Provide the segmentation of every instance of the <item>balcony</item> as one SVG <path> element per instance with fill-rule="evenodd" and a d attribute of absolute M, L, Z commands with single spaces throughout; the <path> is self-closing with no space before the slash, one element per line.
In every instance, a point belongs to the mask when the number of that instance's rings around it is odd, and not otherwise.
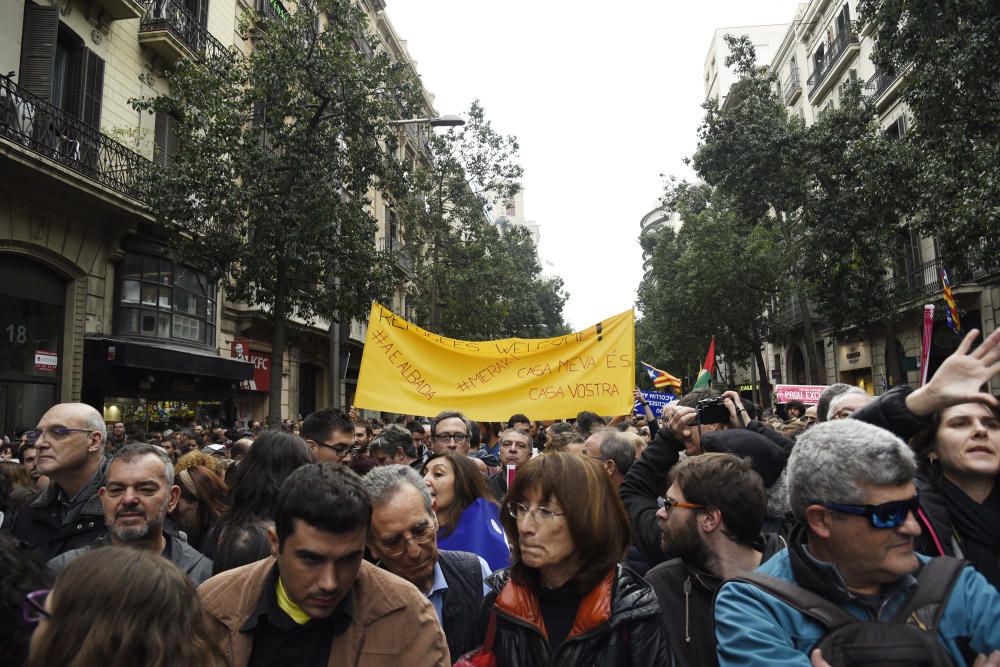
<path fill-rule="evenodd" d="M 288 11 L 279 0 L 255 0 L 254 5 L 254 10 L 260 17 L 266 21 L 279 20 L 285 20 L 288 16 Z"/>
<path fill-rule="evenodd" d="M 378 250 L 389 254 L 392 258 L 393 263 L 404 273 L 408 275 L 413 275 L 413 266 L 412 261 L 406 252 L 400 239 L 391 237 L 380 237 L 378 240 Z"/>
<path fill-rule="evenodd" d="M 179 0 L 152 0 L 140 23 L 139 34 L 139 44 L 153 51 L 166 66 L 172 66 L 181 58 L 205 61 L 231 57 L 225 46 L 218 40 L 201 24 L 196 16 Z"/>
<path fill-rule="evenodd" d="M 903 301 L 909 301 L 932 296 L 942 291 L 941 275 L 942 261 L 937 258 L 913 267 L 906 271 L 898 273 L 887 280 L 889 288 L 894 290 L 901 296 Z M 949 272 L 952 285 L 956 285 L 959 281 L 952 271 Z"/>
<path fill-rule="evenodd" d="M 905 65 L 895 70 L 880 69 L 865 83 L 865 92 L 871 95 L 875 99 L 877 112 L 882 112 L 894 101 L 899 97 L 900 84 L 910 65 Z"/>
<path fill-rule="evenodd" d="M 796 67 L 791 70 L 789 75 L 784 82 L 783 89 L 784 102 L 786 106 L 790 106 L 801 96 L 801 82 L 798 68 Z"/>
<path fill-rule="evenodd" d="M 10 142 L 16 150 L 30 153 L 34 157 L 41 158 L 41 162 L 55 167 L 61 165 L 99 185 L 136 200 L 142 200 L 141 187 L 153 163 L 62 110 L 22 89 L 6 77 L 0 77 L 0 134 L 3 153 L 10 152 L 6 143 Z"/>
<path fill-rule="evenodd" d="M 109 20 L 135 19 L 142 17 L 146 10 L 146 3 L 142 0 L 98 0 L 93 4 L 100 8 L 104 16 Z"/>
<path fill-rule="evenodd" d="M 841 71 L 848 60 L 847 53 L 855 53 L 860 49 L 857 35 L 849 31 L 842 31 L 831 43 L 827 44 L 827 52 L 821 63 L 815 69 L 807 81 L 810 99 L 813 100 L 829 90 L 837 74 Z"/>

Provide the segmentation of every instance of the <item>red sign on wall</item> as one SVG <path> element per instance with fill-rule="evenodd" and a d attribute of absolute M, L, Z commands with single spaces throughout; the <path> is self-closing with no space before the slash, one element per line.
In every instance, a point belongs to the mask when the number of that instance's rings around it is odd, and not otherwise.
<path fill-rule="evenodd" d="M 253 379 L 241 382 L 241 389 L 251 391 L 268 392 L 270 380 L 270 353 L 251 349 L 249 340 L 234 339 L 231 345 L 231 356 L 254 365 Z"/>

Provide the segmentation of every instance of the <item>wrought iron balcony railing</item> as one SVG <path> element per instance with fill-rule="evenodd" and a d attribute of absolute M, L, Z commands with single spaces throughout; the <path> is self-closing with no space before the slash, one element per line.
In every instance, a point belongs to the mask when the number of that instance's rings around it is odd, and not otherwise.
<path fill-rule="evenodd" d="M 786 105 L 791 105 L 801 92 L 801 82 L 798 68 L 796 67 L 791 70 L 789 75 L 786 79 L 783 87 L 784 101 Z"/>
<path fill-rule="evenodd" d="M 399 238 L 387 237 L 381 237 L 378 241 L 378 248 L 380 251 L 387 252 L 391 255 L 394 262 L 404 271 L 408 273 L 413 273 L 413 267 L 412 261 L 405 251 L 403 243 Z"/>
<path fill-rule="evenodd" d="M 0 77 L 0 135 L 44 157 L 64 165 L 101 185 L 136 199 L 142 199 L 141 188 L 153 165 L 150 161 L 66 112 L 20 88 L 7 77 Z"/>
<path fill-rule="evenodd" d="M 858 36 L 851 31 L 845 30 L 838 34 L 832 42 L 827 45 L 827 51 L 822 62 L 816 68 L 808 79 L 807 84 L 811 95 L 815 94 L 817 90 L 830 74 L 836 66 L 841 57 L 852 44 L 858 44 Z"/>
<path fill-rule="evenodd" d="M 907 65 L 894 70 L 890 70 L 880 69 L 866 82 L 865 91 L 876 98 L 880 98 L 894 83 L 900 79 L 907 70 Z"/>
<path fill-rule="evenodd" d="M 887 279 L 891 287 L 906 300 L 932 295 L 942 291 L 941 274 L 942 262 L 940 258 L 936 258 L 913 267 L 906 271 L 898 273 Z M 949 270 L 952 284 L 958 284 L 958 278 Z"/>
<path fill-rule="evenodd" d="M 209 32 L 201 23 L 191 10 L 179 0 L 152 0 L 140 23 L 140 31 L 166 30 L 170 32 L 198 57 L 209 60 L 220 58 L 230 59 L 231 55 L 224 45 Z"/>

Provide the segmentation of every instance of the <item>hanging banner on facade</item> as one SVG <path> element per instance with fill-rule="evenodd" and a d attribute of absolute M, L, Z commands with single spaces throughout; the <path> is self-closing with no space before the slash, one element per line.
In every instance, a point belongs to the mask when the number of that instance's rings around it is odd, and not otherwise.
<path fill-rule="evenodd" d="M 407 414 L 431 416 L 445 410 L 459 410 L 471 419 L 482 421 L 505 421 L 514 413 L 523 413 L 533 420 L 569 418 L 586 409 L 601 415 L 629 414 L 633 403 L 634 369 L 634 317 L 631 309 L 581 331 L 550 339 L 528 339 L 514 338 L 490 341 L 460 341 L 423 330 L 376 303 L 371 310 L 354 405 L 361 408 Z"/>
<path fill-rule="evenodd" d="M 240 388 L 247 391 L 269 392 L 270 382 L 270 352 L 251 350 L 249 340 L 233 339 L 231 346 L 231 357 L 253 364 L 253 379 L 241 381 Z"/>

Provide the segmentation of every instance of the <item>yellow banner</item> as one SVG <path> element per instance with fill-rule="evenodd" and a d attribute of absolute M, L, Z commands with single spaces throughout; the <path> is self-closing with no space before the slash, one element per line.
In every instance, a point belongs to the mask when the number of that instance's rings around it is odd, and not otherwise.
<path fill-rule="evenodd" d="M 476 342 L 451 339 L 423 330 L 376 303 L 371 310 L 355 400 L 356 407 L 406 414 L 432 416 L 444 410 L 457 410 L 477 421 L 506 421 L 512 414 L 523 413 L 533 420 L 572 418 L 585 409 L 601 415 L 618 415 L 632 412 L 634 382 L 634 316 L 631 309 L 576 333 L 549 339 L 508 339 Z"/>

